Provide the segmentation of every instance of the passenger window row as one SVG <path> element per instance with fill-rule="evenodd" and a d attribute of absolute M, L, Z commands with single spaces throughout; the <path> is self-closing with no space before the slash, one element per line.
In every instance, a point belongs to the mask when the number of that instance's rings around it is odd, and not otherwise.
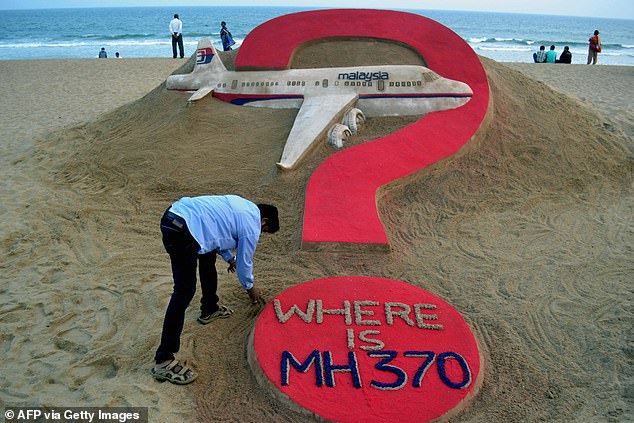
<path fill-rule="evenodd" d="M 372 82 L 370 81 L 345 81 L 344 84 L 344 86 L 372 86 Z"/>
<path fill-rule="evenodd" d="M 243 87 L 251 87 L 270 86 L 278 86 L 280 82 L 268 82 L 270 81 L 263 82 L 257 81 L 255 82 L 242 82 L 241 85 Z"/>
<path fill-rule="evenodd" d="M 398 82 L 390 82 L 389 85 L 391 87 L 412 87 L 420 86 L 422 85 L 422 81 L 402 81 Z"/>
<path fill-rule="evenodd" d="M 241 87 L 258 87 L 279 86 L 279 82 L 271 82 L 267 81 L 263 82 L 258 81 L 254 82 L 242 82 Z M 394 82 L 392 81 L 388 83 L 390 87 L 414 87 L 422 85 L 422 81 L 398 81 Z M 346 86 L 364 86 L 372 87 L 373 85 L 372 81 L 345 81 L 343 85 Z M 303 81 L 287 81 L 287 86 L 305 86 L 307 82 Z M 434 74 L 422 74 L 426 82 L 432 82 L 430 81 L 440 78 Z M 381 92 L 384 88 L 384 81 L 378 81 L 378 87 Z M 234 80 L 231 85 L 232 90 L 237 88 L 238 81 Z M 226 88 L 227 84 L 225 83 L 218 83 L 217 88 Z M 324 79 L 322 82 L 322 87 L 328 87 L 328 80 Z M 319 86 L 320 82 L 316 81 L 314 86 Z M 335 85 L 339 85 L 339 81 L 335 81 Z"/>

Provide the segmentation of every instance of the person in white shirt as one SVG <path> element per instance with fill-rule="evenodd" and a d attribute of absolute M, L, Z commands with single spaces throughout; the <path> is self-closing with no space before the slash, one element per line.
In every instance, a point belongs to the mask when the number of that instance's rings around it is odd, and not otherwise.
<path fill-rule="evenodd" d="M 174 354 L 179 351 L 186 310 L 196 291 L 196 270 L 198 266 L 202 293 L 199 322 L 206 325 L 219 318 L 227 318 L 234 312 L 225 305 L 218 304 L 217 285 L 216 256 L 220 255 L 229 265 L 228 272 L 236 273 L 252 304 L 262 301 L 260 291 L 254 286 L 253 267 L 252 259 L 261 233 L 276 233 L 279 228 L 278 212 L 276 207 L 268 204 L 257 204 L 236 195 L 185 197 L 172 204 L 165 212 L 161 220 L 162 243 L 170 256 L 174 287 L 164 318 L 161 342 L 155 354 L 155 364 L 150 373 L 158 380 L 181 384 L 191 383 L 197 376 L 193 370 L 176 360 Z"/>
<path fill-rule="evenodd" d="M 545 46 L 543 44 L 536 53 L 533 53 L 534 62 L 537 63 L 545 63 L 547 55 L 545 50 Z"/>
<path fill-rule="evenodd" d="M 172 37 L 172 42 L 173 58 L 177 58 L 177 44 L 180 54 L 180 58 L 184 58 L 184 49 L 182 33 L 182 22 L 179 18 L 179 14 L 175 14 L 174 19 L 170 22 L 169 27 L 170 32 Z"/>

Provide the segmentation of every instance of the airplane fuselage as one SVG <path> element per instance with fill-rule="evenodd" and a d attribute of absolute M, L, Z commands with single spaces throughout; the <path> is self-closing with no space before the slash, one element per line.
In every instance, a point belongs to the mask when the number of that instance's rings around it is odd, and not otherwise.
<path fill-rule="evenodd" d="M 462 105 L 468 101 L 472 94 L 471 89 L 464 83 L 443 78 L 425 67 L 409 65 L 373 66 L 312 69 L 296 69 L 277 71 L 229 71 L 217 73 L 195 71 L 187 75 L 173 75 L 168 80 L 168 89 L 192 91 L 206 86 L 213 89 L 213 95 L 219 99 L 233 104 L 260 107 L 283 108 L 300 108 L 305 97 L 354 94 L 358 95 L 358 107 L 362 109 L 366 116 L 407 115 L 422 115 L 439 110 L 451 109 Z"/>
<path fill-rule="evenodd" d="M 366 117 L 424 115 L 432 112 L 457 108 L 468 102 L 473 93 L 467 84 L 441 77 L 426 67 L 410 65 L 387 65 L 332 68 L 253 71 L 228 71 L 217 54 L 210 39 L 199 40 L 194 71 L 185 75 L 170 75 L 166 82 L 166 87 L 171 90 L 194 91 L 188 101 L 198 101 L 211 93 L 220 100 L 238 105 L 275 108 L 299 108 L 298 112 L 288 137 L 278 166 L 283 169 L 292 169 L 317 140 L 322 138 L 329 128 L 337 128 L 337 122 L 350 113 L 358 113 L 351 109 L 358 107 Z"/>

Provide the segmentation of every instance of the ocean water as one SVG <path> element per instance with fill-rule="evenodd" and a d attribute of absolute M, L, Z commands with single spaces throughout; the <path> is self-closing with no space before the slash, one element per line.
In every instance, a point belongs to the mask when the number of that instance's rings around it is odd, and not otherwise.
<path fill-rule="evenodd" d="M 210 37 L 220 47 L 219 29 L 221 21 L 226 21 L 238 47 L 253 28 L 276 16 L 310 9 L 270 7 L 146 7 L 142 8 L 91 8 L 0 11 L 0 18 L 7 30 L 0 33 L 0 60 L 62 58 L 95 58 L 102 46 L 112 58 L 117 51 L 124 57 L 172 57 L 168 25 L 174 13 L 179 13 L 182 20 L 186 57 L 194 53 L 199 38 Z M 634 20 L 474 12 L 406 10 L 433 19 L 445 25 L 461 36 L 478 54 L 499 61 L 532 62 L 532 53 L 541 45 L 555 45 L 558 55 L 566 44 L 573 52 L 573 63 L 585 63 L 587 56 L 587 40 L 595 29 L 600 29 L 604 52 L 599 55 L 599 62 L 605 64 L 634 66 Z"/>

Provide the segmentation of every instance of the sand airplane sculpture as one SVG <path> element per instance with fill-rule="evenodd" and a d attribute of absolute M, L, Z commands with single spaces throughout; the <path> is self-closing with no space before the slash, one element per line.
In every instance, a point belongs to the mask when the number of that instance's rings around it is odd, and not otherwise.
<path fill-rule="evenodd" d="M 328 133 L 329 142 L 337 147 L 341 147 L 345 138 L 356 132 L 358 127 L 366 117 L 424 115 L 431 112 L 457 108 L 468 101 L 474 93 L 467 84 L 442 77 L 426 67 L 411 65 L 393 65 L 254 71 L 228 71 L 217 54 L 210 39 L 201 39 L 198 44 L 194 69 L 190 74 L 168 76 L 166 85 L 169 90 L 195 91 L 188 101 L 197 101 L 211 93 L 219 100 L 245 106 L 277 108 L 298 108 L 299 110 L 287 140 L 278 166 L 283 169 L 292 169 L 314 143 Z"/>

